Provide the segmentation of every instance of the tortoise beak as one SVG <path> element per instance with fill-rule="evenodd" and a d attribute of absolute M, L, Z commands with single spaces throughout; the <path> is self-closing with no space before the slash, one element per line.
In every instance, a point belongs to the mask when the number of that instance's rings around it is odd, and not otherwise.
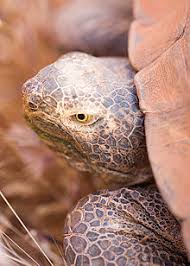
<path fill-rule="evenodd" d="M 37 83 L 31 80 L 29 80 L 23 85 L 22 90 L 23 104 L 24 108 L 24 112 L 34 112 L 38 110 L 38 108 L 43 101 L 41 96 L 40 93 L 37 93 L 38 87 L 39 87 Z"/>

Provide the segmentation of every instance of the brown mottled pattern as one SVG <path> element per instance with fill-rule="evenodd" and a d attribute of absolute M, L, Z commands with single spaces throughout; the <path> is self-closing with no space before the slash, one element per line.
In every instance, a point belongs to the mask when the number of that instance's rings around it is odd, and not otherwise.
<path fill-rule="evenodd" d="M 36 76 L 25 83 L 23 91 L 26 118 L 34 129 L 48 144 L 52 148 L 60 153 L 75 167 L 81 170 L 86 170 L 101 176 L 108 182 L 134 184 L 142 182 L 150 179 L 152 175 L 147 155 L 144 132 L 144 118 L 142 113 L 139 109 L 133 78 L 135 73 L 129 64 L 127 59 L 121 58 L 98 58 L 82 53 L 75 53 L 65 55 L 53 64 L 46 67 L 39 72 Z M 84 125 L 73 119 L 73 116 L 78 113 L 83 113 L 93 115 L 93 120 L 90 124 Z"/>
<path fill-rule="evenodd" d="M 64 56 L 51 65 L 44 68 L 34 77 L 25 83 L 23 88 L 24 108 L 26 118 L 30 125 L 49 146 L 76 168 L 98 175 L 107 183 L 122 186 L 136 184 L 151 180 L 152 174 L 147 155 L 144 130 L 144 117 L 139 107 L 133 79 L 135 74 L 127 59 L 121 58 L 98 58 L 82 53 L 71 53 Z M 81 200 L 68 216 L 65 228 L 64 248 L 65 256 L 68 265 L 78 265 L 139 266 L 160 265 L 167 266 L 188 265 L 182 241 L 180 235 L 180 227 L 178 223 L 168 210 L 154 186 L 148 184 L 146 187 L 130 189 L 124 188 L 113 191 L 106 190 L 95 193 Z M 84 124 L 76 120 L 76 114 L 86 114 L 93 118 L 88 123 Z"/>
<path fill-rule="evenodd" d="M 90 195 L 82 199 L 68 216 L 66 222 L 64 243 L 65 257 L 68 265 L 91 265 L 93 266 L 98 265 L 102 266 L 107 265 L 112 266 L 116 265 L 121 266 L 141 266 L 160 265 L 167 266 L 188 265 L 183 244 L 180 235 L 180 227 L 178 223 L 168 210 L 161 197 L 154 185 L 143 187 L 138 187 L 134 189 L 123 188 L 115 191 L 103 190 Z"/>

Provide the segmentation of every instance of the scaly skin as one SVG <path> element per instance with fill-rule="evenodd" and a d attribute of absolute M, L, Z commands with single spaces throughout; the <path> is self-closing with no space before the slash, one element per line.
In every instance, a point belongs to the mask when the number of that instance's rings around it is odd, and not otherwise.
<path fill-rule="evenodd" d="M 124 188 L 114 191 L 110 191 L 106 190 L 92 194 L 80 201 L 72 212 L 68 215 L 65 228 L 64 248 L 66 261 L 68 265 L 99 265 L 140 266 L 159 265 L 168 266 L 187 265 L 187 260 L 185 257 L 185 252 L 182 241 L 179 234 L 180 228 L 178 223 L 168 210 L 155 186 L 151 185 L 146 187 L 131 189 Z"/>
<path fill-rule="evenodd" d="M 147 155 L 144 130 L 144 117 L 139 108 L 133 79 L 135 74 L 126 59 L 118 58 L 98 58 L 82 53 L 70 53 L 43 69 L 34 77 L 24 84 L 23 93 L 25 116 L 30 125 L 49 146 L 79 170 L 88 171 L 99 176 L 110 185 L 125 186 L 148 182 L 153 178 Z M 65 254 L 68 265 L 131 265 L 187 265 L 184 248 L 180 235 L 180 230 L 178 222 L 169 212 L 154 186 L 149 185 L 142 188 L 138 187 L 131 190 L 124 188 L 113 191 L 104 191 L 91 195 L 79 202 L 75 209 L 68 217 L 65 228 L 65 238 L 64 242 Z M 78 121 L 77 114 L 85 114 L 88 118 L 86 122 Z"/>
<path fill-rule="evenodd" d="M 99 175 L 106 181 L 110 183 L 122 183 L 130 185 L 144 182 L 151 179 L 152 175 L 147 156 L 143 123 L 144 119 L 143 115 L 139 109 L 137 96 L 133 81 L 134 73 L 127 60 L 122 58 L 98 58 L 82 53 L 71 53 L 66 55 L 53 64 L 48 66 L 42 70 L 33 78 L 25 83 L 23 93 L 24 97 L 25 115 L 30 124 L 40 137 L 44 139 L 51 148 L 58 152 L 63 156 L 75 167 L 81 170 L 89 171 L 93 174 Z M 88 124 L 82 124 L 76 121 L 74 114 L 81 113 L 93 115 L 92 121 Z"/>

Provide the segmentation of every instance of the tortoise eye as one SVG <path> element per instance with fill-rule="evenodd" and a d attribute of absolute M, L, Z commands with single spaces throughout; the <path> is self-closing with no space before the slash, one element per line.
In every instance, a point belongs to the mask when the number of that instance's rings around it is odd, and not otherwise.
<path fill-rule="evenodd" d="M 78 122 L 85 124 L 90 123 L 93 119 L 93 115 L 92 115 L 81 113 L 77 114 L 76 113 L 75 117 Z"/>

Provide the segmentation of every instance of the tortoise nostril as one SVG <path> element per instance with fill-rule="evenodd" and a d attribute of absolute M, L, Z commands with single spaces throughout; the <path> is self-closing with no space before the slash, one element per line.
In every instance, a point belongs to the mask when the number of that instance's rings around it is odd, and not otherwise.
<path fill-rule="evenodd" d="M 31 102 L 28 102 L 28 104 L 29 108 L 33 111 L 37 110 L 38 106 L 35 104 Z"/>
<path fill-rule="evenodd" d="M 28 108 L 32 111 L 36 111 L 41 103 L 42 102 L 42 98 L 38 95 L 30 95 L 26 98 L 28 98 L 27 100 L 27 104 Z"/>

